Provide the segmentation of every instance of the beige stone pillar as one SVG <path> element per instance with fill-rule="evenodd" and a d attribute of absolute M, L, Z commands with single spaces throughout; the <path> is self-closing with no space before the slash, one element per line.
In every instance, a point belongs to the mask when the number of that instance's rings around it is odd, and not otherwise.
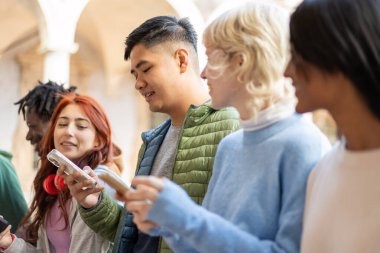
<path fill-rule="evenodd" d="M 82 12 L 89 1 L 90 0 L 38 0 L 40 9 L 39 22 L 39 26 L 41 45 L 40 49 L 44 56 L 43 81 L 51 80 L 65 85 L 69 85 L 70 69 L 70 54 L 74 53 L 78 50 L 78 45 L 74 41 L 76 26 Z"/>

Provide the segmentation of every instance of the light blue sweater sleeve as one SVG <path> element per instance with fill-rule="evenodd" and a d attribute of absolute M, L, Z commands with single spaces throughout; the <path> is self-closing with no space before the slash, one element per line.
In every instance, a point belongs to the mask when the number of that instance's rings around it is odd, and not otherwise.
<path fill-rule="evenodd" d="M 148 219 L 161 224 L 161 228 L 152 231 L 151 235 L 159 235 L 163 236 L 170 247 L 176 252 L 206 252 L 218 252 L 222 253 L 241 252 L 249 253 L 286 252 L 276 248 L 271 241 L 260 241 L 257 237 L 242 230 L 219 216 L 208 211 L 191 200 L 183 189 L 171 182 L 166 181 L 165 186 L 158 199 L 154 204 L 148 215 Z M 177 235 L 169 231 L 178 231 Z M 192 249 L 191 245 L 197 247 Z"/>

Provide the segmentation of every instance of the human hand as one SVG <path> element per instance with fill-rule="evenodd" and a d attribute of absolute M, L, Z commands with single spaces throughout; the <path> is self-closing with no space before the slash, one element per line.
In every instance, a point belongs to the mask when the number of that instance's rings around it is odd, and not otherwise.
<path fill-rule="evenodd" d="M 11 225 L 9 225 L 4 231 L 0 233 L 0 248 L 6 249 L 12 244 L 13 240 L 10 232 L 11 228 Z"/>
<path fill-rule="evenodd" d="M 90 179 L 81 181 L 82 176 L 79 172 L 75 172 L 72 174 L 68 175 L 63 171 L 66 169 L 65 166 L 61 166 L 57 171 L 57 175 L 61 176 L 64 180 L 70 190 L 70 194 L 74 197 L 81 206 L 85 208 L 90 208 L 94 207 L 97 203 L 101 192 L 105 187 L 99 184 L 92 188 L 92 181 Z M 90 176 L 98 182 L 98 177 L 89 166 L 86 166 L 82 169 Z"/>
<path fill-rule="evenodd" d="M 153 228 L 158 226 L 154 223 L 147 220 L 147 216 L 150 210 L 153 203 L 158 199 L 159 193 L 163 187 L 163 182 L 161 178 L 150 176 L 140 176 L 136 177 L 132 180 L 132 184 L 136 186 L 136 191 L 129 191 L 123 195 L 116 196 L 121 200 L 126 202 L 126 207 L 134 216 L 133 220 L 139 229 L 141 231 L 147 233 Z"/>

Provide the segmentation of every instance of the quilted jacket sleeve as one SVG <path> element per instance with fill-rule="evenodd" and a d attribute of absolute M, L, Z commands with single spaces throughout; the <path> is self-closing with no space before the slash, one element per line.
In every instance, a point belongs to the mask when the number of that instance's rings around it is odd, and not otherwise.
<path fill-rule="evenodd" d="M 82 218 L 87 225 L 93 230 L 104 238 L 110 241 L 114 241 L 115 237 L 118 227 L 119 222 L 123 220 L 125 209 L 121 206 L 116 203 L 110 196 L 104 192 L 102 192 L 100 201 L 97 206 L 91 209 L 84 209 L 83 207 L 79 207 L 79 211 Z"/>

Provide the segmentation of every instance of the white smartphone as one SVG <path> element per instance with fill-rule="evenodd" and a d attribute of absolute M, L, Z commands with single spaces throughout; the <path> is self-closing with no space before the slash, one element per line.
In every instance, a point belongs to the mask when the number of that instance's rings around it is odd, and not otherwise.
<path fill-rule="evenodd" d="M 97 182 L 84 171 L 81 169 L 75 164 L 56 149 L 53 149 L 48 153 L 47 158 L 49 161 L 57 167 L 59 167 L 64 164 L 65 168 L 64 173 L 68 175 L 72 174 L 76 171 L 77 171 L 82 174 L 81 175 L 82 177 L 76 182 L 80 182 L 86 180 L 92 180 L 92 184 L 88 188 L 92 188 L 96 186 Z"/>
<path fill-rule="evenodd" d="M 123 194 L 124 193 L 128 191 L 134 191 L 134 189 L 126 183 L 125 183 L 123 179 L 115 173 L 109 170 L 106 171 L 104 170 L 102 171 L 97 172 L 99 178 L 102 180 L 117 191 L 118 192 Z"/>

